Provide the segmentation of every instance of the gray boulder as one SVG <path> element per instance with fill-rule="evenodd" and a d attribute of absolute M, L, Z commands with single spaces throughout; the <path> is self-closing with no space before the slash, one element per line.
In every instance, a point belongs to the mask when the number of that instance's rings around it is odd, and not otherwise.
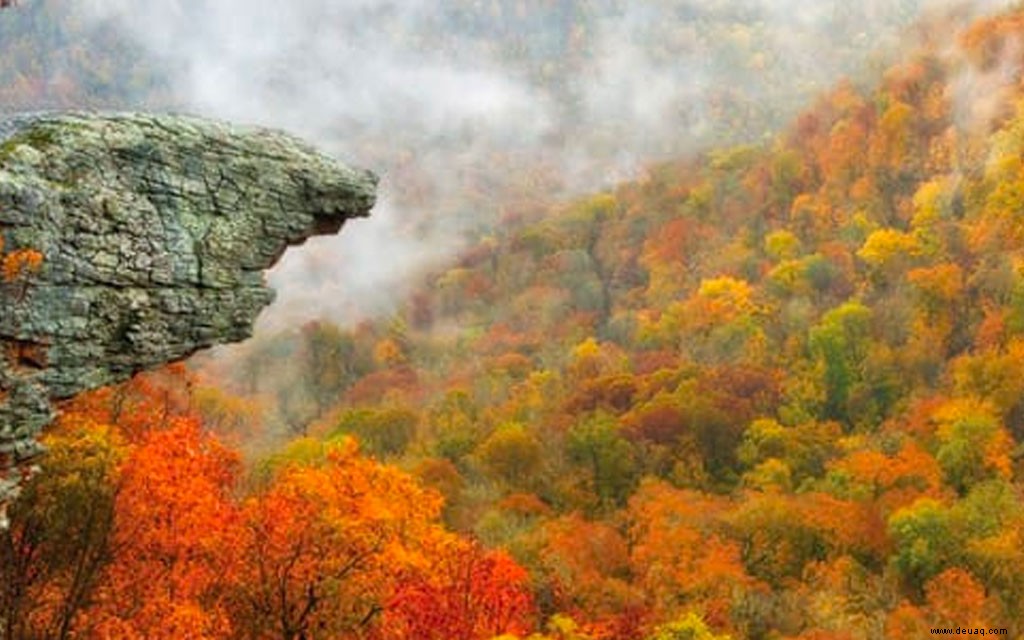
<path fill-rule="evenodd" d="M 0 262 L 5 268 L 0 283 L 0 502 L 17 482 L 16 469 L 40 452 L 35 437 L 54 416 L 52 401 L 125 380 L 137 372 L 183 359 L 200 349 L 249 337 L 255 316 L 274 298 L 261 275 L 287 248 L 313 235 L 336 233 L 347 218 L 368 215 L 375 198 L 376 177 L 368 172 L 349 168 L 285 133 L 170 115 L 72 113 L 27 115 L 0 122 Z"/>

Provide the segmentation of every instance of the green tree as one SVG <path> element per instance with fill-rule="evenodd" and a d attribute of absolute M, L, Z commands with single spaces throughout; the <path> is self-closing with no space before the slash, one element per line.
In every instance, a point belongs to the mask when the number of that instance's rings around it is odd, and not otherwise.
<path fill-rule="evenodd" d="M 318 415 L 322 415 L 328 408 L 339 400 L 340 394 L 360 376 L 368 371 L 370 367 L 362 367 L 362 372 L 355 357 L 355 346 L 352 337 L 329 322 L 310 322 L 302 328 L 300 355 L 302 383 L 314 401 Z"/>
<path fill-rule="evenodd" d="M 1008 479 L 1010 475 L 1010 462 L 1008 455 L 1012 441 L 1009 435 L 987 407 L 971 401 L 955 401 L 949 403 L 937 413 L 939 447 L 936 453 L 936 458 L 945 473 L 947 481 L 963 495 L 975 484 L 986 479 L 1001 477 Z"/>
<path fill-rule="evenodd" d="M 949 508 L 932 498 L 921 498 L 911 505 L 897 511 L 889 520 L 889 533 L 897 546 L 891 561 L 909 585 L 919 593 L 927 581 L 956 562 L 960 557 L 963 545 L 962 533 L 954 526 L 954 520 Z"/>
<path fill-rule="evenodd" d="M 569 431 L 566 446 L 570 459 L 584 470 L 588 485 L 602 506 L 622 506 L 637 481 L 637 465 L 632 447 L 628 441 L 621 436 L 619 426 L 615 419 L 603 413 L 597 413 L 582 420 Z"/>
<path fill-rule="evenodd" d="M 871 310 L 859 302 L 850 301 L 825 313 L 820 322 L 809 331 L 809 344 L 811 352 L 821 366 L 826 395 L 824 410 L 825 416 L 830 419 L 849 420 L 848 402 L 853 387 L 862 380 L 862 365 L 868 353 Z"/>
<path fill-rule="evenodd" d="M 343 413 L 331 438 L 347 435 L 353 435 L 358 439 L 363 450 L 380 458 L 392 457 L 403 454 L 415 435 L 419 417 L 416 412 L 404 407 L 378 407 L 351 409 Z"/>

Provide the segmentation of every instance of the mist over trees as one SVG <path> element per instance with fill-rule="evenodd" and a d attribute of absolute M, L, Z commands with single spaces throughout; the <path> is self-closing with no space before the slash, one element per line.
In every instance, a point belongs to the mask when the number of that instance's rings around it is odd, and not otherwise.
<path fill-rule="evenodd" d="M 863 5 L 657 2 L 640 7 L 611 2 L 429 3 L 285 6 L 265 48 L 242 48 L 271 6 L 257 1 L 217 46 L 227 53 L 219 70 L 196 68 L 236 5 L 196 5 L 218 17 L 184 37 L 179 4 L 156 2 L 135 17 L 119 2 L 95 2 L 81 26 L 136 34 L 127 46 L 151 49 L 182 39 L 137 89 L 226 115 L 294 126 L 338 152 L 380 160 L 393 187 L 378 227 L 347 226 L 340 242 L 315 247 L 274 277 L 303 283 L 316 304 L 275 318 L 251 344 L 74 400 L 50 437 L 48 471 L 32 480 L 0 540 L 0 615 L 6 637 L 301 637 L 576 640 L 925 637 L 935 627 L 1021 629 L 1024 573 L 1020 440 L 1024 435 L 1024 240 L 1018 216 L 1024 181 L 1020 70 L 1024 18 L 1018 7 L 987 17 L 948 4 L 868 3 Z M 327 65 L 318 117 L 303 118 L 303 72 L 286 80 L 296 102 L 240 99 L 273 94 L 278 47 L 309 24 L 365 19 L 405 47 L 397 52 L 373 30 L 331 45 L 312 35 L 297 56 L 368 53 L 381 77 L 361 95 L 351 69 Z M 891 64 L 863 62 L 874 45 L 855 36 L 874 24 L 911 42 Z M 597 188 L 580 176 L 614 158 L 616 143 L 637 159 L 627 179 Z M 266 73 L 234 80 L 237 105 L 205 81 L 242 63 L 267 63 Z M 458 104 L 430 101 L 426 88 L 468 87 L 486 75 L 485 91 Z M 397 77 L 406 82 L 376 120 L 360 119 L 377 88 Z M 374 290 L 399 271 L 404 281 L 355 310 L 346 277 Z M 374 128 L 404 111 L 411 124 L 388 137 Z M 640 100 L 619 121 L 616 88 Z M 458 238 L 434 251 L 417 250 L 443 232 Z M 520 137 L 503 135 L 532 113 Z M 798 65 L 821 70 L 824 89 Z"/>

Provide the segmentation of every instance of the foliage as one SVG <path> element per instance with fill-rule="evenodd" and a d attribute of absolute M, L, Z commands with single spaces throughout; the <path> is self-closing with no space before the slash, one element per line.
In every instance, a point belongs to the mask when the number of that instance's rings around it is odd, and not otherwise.
<path fill-rule="evenodd" d="M 1024 187 L 1024 110 L 1018 82 L 1005 83 L 982 115 L 964 110 L 964 77 L 997 79 L 1019 68 L 1020 8 L 978 23 L 963 36 L 958 55 L 926 45 L 872 88 L 842 81 L 773 140 L 648 167 L 640 178 L 589 198 L 509 218 L 413 284 L 409 304 L 388 318 L 344 328 L 321 322 L 285 332 L 254 347 L 221 376 L 237 397 L 213 397 L 179 368 L 77 400 L 65 410 L 69 430 L 52 436 L 51 469 L 25 487 L 33 502 L 12 511 L 12 528 L 5 534 L 1 617 L 8 637 L 94 635 L 161 637 L 190 629 L 209 637 L 513 638 L 615 640 L 687 638 L 853 638 L 925 635 L 929 625 L 969 623 L 1024 632 L 1024 522 L 1020 454 L 1024 423 L 1024 239 L 1018 215 Z M 262 429 L 303 436 L 247 466 L 200 425 L 231 439 L 253 431 L 258 416 Z M 16 278 L 32 277 L 24 260 Z"/>

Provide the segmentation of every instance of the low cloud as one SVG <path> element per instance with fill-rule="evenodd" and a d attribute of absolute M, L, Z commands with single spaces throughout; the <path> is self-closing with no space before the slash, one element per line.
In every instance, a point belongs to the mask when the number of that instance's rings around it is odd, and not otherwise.
<path fill-rule="evenodd" d="M 344 324 L 394 309 L 419 270 L 455 252 L 464 236 L 486 228 L 544 172 L 544 192 L 532 198 L 560 198 L 628 178 L 646 162 L 693 152 L 709 145 L 761 139 L 840 75 L 862 72 L 864 59 L 880 49 L 894 56 L 907 27 L 921 14 L 966 6 L 969 13 L 999 9 L 1010 1 L 989 0 L 965 5 L 947 0 L 781 2 L 777 0 L 665 0 L 645 4 L 620 0 L 522 0 L 516 3 L 426 0 L 304 0 L 295 3 L 276 0 L 87 0 L 77 6 L 84 20 L 121 31 L 147 50 L 170 80 L 175 108 L 204 115 L 288 129 L 345 160 L 382 173 L 381 203 L 371 220 L 352 222 L 338 238 L 319 239 L 289 254 L 270 276 L 281 295 L 260 323 L 265 330 L 324 315 Z M 969 92 L 989 81 L 967 78 Z"/>

